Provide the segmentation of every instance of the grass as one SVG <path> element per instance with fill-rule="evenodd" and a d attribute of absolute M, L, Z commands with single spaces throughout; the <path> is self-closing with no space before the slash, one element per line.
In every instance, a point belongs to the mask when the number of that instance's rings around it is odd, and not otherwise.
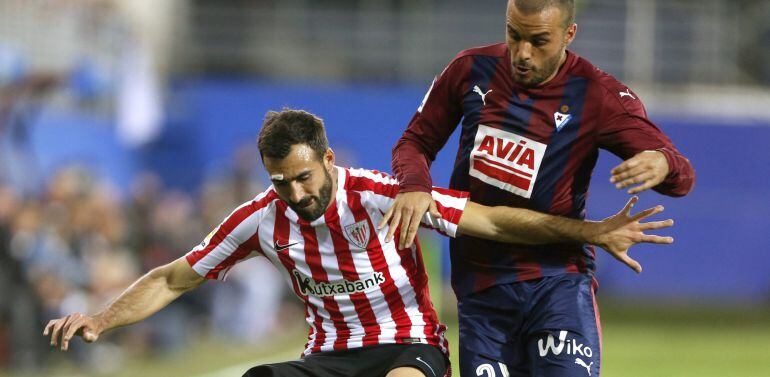
<path fill-rule="evenodd" d="M 719 376 L 770 377 L 770 312 L 766 309 L 740 310 L 718 310 L 708 307 L 690 307 L 670 305 L 650 307 L 613 305 L 602 302 L 602 313 L 604 348 L 602 376 L 644 377 L 701 377 Z M 200 339 L 192 346 L 176 355 L 161 357 L 128 357 L 120 372 L 99 375 L 113 377 L 174 377 L 178 376 L 201 377 L 240 376 L 250 365 L 280 359 L 297 358 L 304 344 L 306 328 L 297 327 L 271 337 L 268 343 L 258 346 L 242 346 L 211 339 Z M 12 375 L 16 377 L 49 376 L 58 377 L 91 376 L 87 374 L 78 373 L 72 364 L 59 362 L 41 374 Z M 448 310 L 442 315 L 449 327 L 448 335 L 452 346 L 452 362 L 457 366 L 457 326 L 455 314 Z M 453 307 L 453 295 L 445 295 L 445 307 Z M 0 372 L 0 377 L 11 377 L 11 374 Z"/>

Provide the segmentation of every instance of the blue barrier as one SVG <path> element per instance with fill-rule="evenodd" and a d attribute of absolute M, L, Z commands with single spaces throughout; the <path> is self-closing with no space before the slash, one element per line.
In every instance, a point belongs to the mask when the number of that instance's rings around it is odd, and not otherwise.
<path fill-rule="evenodd" d="M 417 107 L 427 86 L 388 86 L 325 84 L 285 84 L 234 80 L 190 80 L 178 83 L 172 90 L 173 118 L 158 141 L 139 151 L 122 150 L 111 133 L 103 127 L 86 127 L 71 118 L 57 119 L 46 118 L 36 126 L 36 148 L 49 172 L 60 159 L 73 159 L 78 156 L 93 159 L 99 170 L 124 185 L 138 166 L 157 168 L 171 186 L 194 190 L 199 184 L 205 171 L 228 164 L 237 146 L 254 142 L 265 111 L 286 107 L 306 109 L 324 118 L 332 147 L 337 151 L 342 164 L 390 171 L 390 151 Z M 665 232 L 677 238 L 675 245 L 667 247 L 645 245 L 634 248 L 632 255 L 644 265 L 646 271 L 639 277 L 599 251 L 599 277 L 602 292 L 635 297 L 685 297 L 702 300 L 770 300 L 770 236 L 770 201 L 766 196 L 770 191 L 770 125 L 736 125 L 694 123 L 678 119 L 658 119 L 658 124 L 693 162 L 698 175 L 695 191 L 685 198 L 673 199 L 650 193 L 643 194 L 638 209 L 662 202 L 667 208 L 664 216 L 676 218 L 677 224 L 673 230 Z M 625 202 L 628 196 L 609 185 L 609 170 L 620 160 L 603 151 L 595 170 L 588 205 L 588 218 L 597 219 L 610 215 Z M 446 186 L 456 150 L 456 133 L 441 153 L 433 168 L 434 181 Z M 66 132 L 68 142 L 59 144 Z"/>

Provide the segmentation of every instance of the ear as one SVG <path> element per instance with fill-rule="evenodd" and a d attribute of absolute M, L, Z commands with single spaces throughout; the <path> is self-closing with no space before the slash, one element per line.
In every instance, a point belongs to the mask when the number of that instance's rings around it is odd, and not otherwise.
<path fill-rule="evenodd" d="M 327 148 L 326 152 L 324 153 L 323 160 L 325 168 L 330 171 L 333 167 L 335 162 L 335 156 L 333 151 L 331 148 Z"/>
<path fill-rule="evenodd" d="M 568 27 L 565 34 L 565 38 L 564 43 L 565 43 L 565 47 L 570 45 L 574 39 L 576 35 L 577 29 L 577 25 L 578 24 L 574 23 Z"/>

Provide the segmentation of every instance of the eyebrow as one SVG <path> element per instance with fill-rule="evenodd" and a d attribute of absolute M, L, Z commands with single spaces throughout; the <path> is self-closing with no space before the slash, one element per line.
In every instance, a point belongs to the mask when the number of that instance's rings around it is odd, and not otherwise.
<path fill-rule="evenodd" d="M 293 181 L 304 175 L 309 174 L 313 171 L 309 169 L 301 172 L 295 176 L 290 178 L 285 178 L 285 176 L 284 175 L 284 179 L 275 179 L 271 177 L 271 181 L 275 183 L 285 183 Z"/>
<path fill-rule="evenodd" d="M 530 36 L 528 37 L 532 39 L 539 38 L 548 37 L 550 36 L 550 32 L 548 31 L 544 31 L 546 32 L 541 32 Z M 508 30 L 515 33 L 520 34 L 511 24 L 506 24 Z"/>

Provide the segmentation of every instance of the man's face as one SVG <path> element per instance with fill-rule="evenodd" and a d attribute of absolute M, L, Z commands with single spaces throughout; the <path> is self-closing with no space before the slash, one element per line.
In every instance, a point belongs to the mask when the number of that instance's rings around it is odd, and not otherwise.
<path fill-rule="evenodd" d="M 307 221 L 312 221 L 323 215 L 330 203 L 335 184 L 331 174 L 333 170 L 334 156 L 331 150 L 327 150 L 323 158 L 319 158 L 311 148 L 303 143 L 292 146 L 288 155 L 282 159 L 264 158 L 264 164 L 279 197 L 284 201 L 303 219 Z"/>
<path fill-rule="evenodd" d="M 508 4 L 506 21 L 507 25 L 506 42 L 510 51 L 512 75 L 514 82 L 525 87 L 534 87 L 547 82 L 554 77 L 565 58 L 565 49 L 574 38 L 576 31 L 576 25 L 572 24 L 565 28 L 565 15 L 561 8 L 554 6 L 548 7 L 539 12 L 525 14 L 519 11 L 515 5 L 515 0 L 509 0 Z"/>

